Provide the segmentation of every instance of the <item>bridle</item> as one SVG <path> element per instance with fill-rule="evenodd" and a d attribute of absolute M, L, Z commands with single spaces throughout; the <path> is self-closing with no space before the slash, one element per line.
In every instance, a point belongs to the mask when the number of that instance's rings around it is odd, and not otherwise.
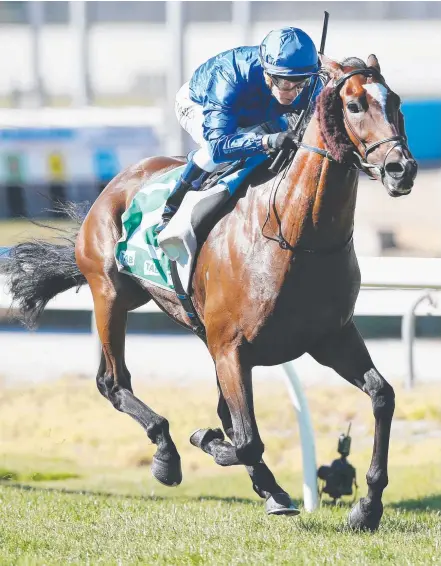
<path fill-rule="evenodd" d="M 398 146 L 400 146 L 410 153 L 406 139 L 402 134 L 382 139 L 369 145 L 362 141 L 354 131 L 346 116 L 344 107 L 342 110 L 345 124 L 355 138 L 363 148 L 365 155 L 361 155 L 358 151 L 352 151 L 357 160 L 345 163 L 350 168 L 354 168 L 364 171 L 371 178 L 373 178 L 369 171 L 376 170 L 383 180 L 386 169 L 387 159 L 392 150 Z M 270 196 L 270 204 L 276 217 L 276 220 L 279 227 L 279 233 L 272 237 L 264 234 L 265 225 L 269 219 L 270 209 L 268 213 L 262 229 L 262 235 L 268 239 L 278 242 L 280 247 L 292 251 L 299 251 L 309 253 L 326 255 L 342 251 L 347 248 L 352 244 L 353 236 L 352 232 L 344 243 L 325 250 L 320 250 L 307 249 L 300 246 L 291 246 L 284 237 L 281 231 L 281 221 L 277 212 L 275 205 L 276 194 L 280 183 L 284 178 L 294 157 L 296 152 L 292 151 L 279 172 L 283 171 L 282 176 L 277 175 L 278 181 L 277 185 Z M 355 75 L 362 75 L 368 77 L 374 77 L 380 80 L 381 84 L 385 85 L 384 79 L 379 71 L 373 67 L 369 67 L 362 69 L 356 69 L 345 74 L 335 82 L 334 87 L 338 93 L 349 78 Z M 381 165 L 368 163 L 367 159 L 370 153 L 381 145 L 389 142 L 395 142 L 388 150 Z M 318 154 L 333 162 L 340 163 L 333 157 L 329 151 L 298 141 L 298 147 Z M 303 134 L 305 130 L 302 128 L 302 124 L 298 123 L 295 128 Z M 306 112 L 299 121 L 305 121 L 310 112 Z"/>
<path fill-rule="evenodd" d="M 351 132 L 354 137 L 363 148 L 364 156 L 357 151 L 352 152 L 359 162 L 355 164 L 359 168 L 367 173 L 371 170 L 376 170 L 382 179 L 384 178 L 387 161 L 387 159 L 392 150 L 399 146 L 409 152 L 406 139 L 402 134 L 385 138 L 368 145 L 360 139 L 351 125 L 344 108 L 343 109 L 343 118 L 346 126 Z M 384 79 L 379 71 L 375 67 L 370 67 L 365 69 L 356 69 L 345 74 L 335 82 L 334 88 L 339 92 L 347 80 L 354 75 L 362 75 L 368 77 L 375 77 L 385 86 Z M 381 145 L 390 142 L 395 142 L 387 151 L 382 164 L 372 164 L 367 161 L 369 154 Z M 299 144 L 309 150 L 312 146 L 305 147 L 302 143 Z M 332 158 L 328 152 L 327 158 Z"/>

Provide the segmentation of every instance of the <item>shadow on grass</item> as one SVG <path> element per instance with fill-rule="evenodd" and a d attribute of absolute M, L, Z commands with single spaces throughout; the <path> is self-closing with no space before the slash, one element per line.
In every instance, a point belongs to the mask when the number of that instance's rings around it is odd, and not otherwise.
<path fill-rule="evenodd" d="M 224 497 L 212 495 L 193 496 L 185 495 L 181 495 L 170 497 L 156 495 L 152 496 L 146 495 L 136 495 L 124 494 L 101 491 L 74 489 L 36 486 L 20 482 L 8 480 L 4 481 L 0 480 L 0 486 L 7 488 L 35 492 L 57 493 L 71 495 L 97 496 L 105 498 L 114 498 L 137 501 L 174 501 L 178 500 L 193 501 L 212 501 L 228 503 L 237 503 L 249 505 L 258 506 L 263 503 L 252 499 L 239 497 Z"/>
<path fill-rule="evenodd" d="M 320 507 L 323 508 L 329 508 L 344 509 L 348 510 L 352 508 L 352 506 L 356 503 L 357 499 L 346 500 L 339 500 L 336 502 L 330 499 L 322 499 L 320 503 Z"/>
<path fill-rule="evenodd" d="M 130 501 L 144 503 L 155 502 L 175 504 L 179 502 L 183 503 L 194 502 L 213 502 L 244 505 L 248 509 L 253 508 L 264 515 L 263 502 L 245 498 L 237 497 L 224 497 L 211 495 L 203 496 L 190 496 L 180 495 L 175 497 L 124 494 L 101 491 L 35 486 L 24 483 L 8 481 L 0 481 L 0 486 L 11 490 L 31 492 L 41 494 L 53 494 L 79 496 Z M 343 506 L 325 505 L 329 510 L 338 509 L 346 511 L 343 515 L 339 513 L 322 515 L 318 513 L 309 514 L 302 512 L 292 525 L 293 529 L 297 532 L 302 532 L 323 537 L 327 535 L 349 535 L 356 538 L 360 537 L 381 536 L 386 534 L 415 532 L 415 525 L 411 525 L 405 520 L 383 522 L 379 530 L 373 533 L 352 530 L 347 523 L 347 511 L 350 505 L 348 504 Z M 391 508 L 411 509 L 424 512 L 437 510 L 441 508 L 441 496 L 423 498 L 419 500 L 411 500 L 387 506 Z M 275 523 L 278 519 L 283 522 L 287 521 L 287 517 L 273 517 Z M 422 523 L 416 530 L 423 532 L 427 527 Z"/>
<path fill-rule="evenodd" d="M 441 494 L 433 494 L 415 499 L 411 499 L 399 501 L 391 503 L 385 503 L 384 506 L 390 509 L 427 512 L 428 511 L 437 511 L 441 510 Z M 336 503 L 329 499 L 322 499 L 320 504 L 321 508 L 334 508 L 351 509 L 354 504 L 361 498 L 359 496 L 351 500 L 340 500 Z"/>
<path fill-rule="evenodd" d="M 419 511 L 423 512 L 432 511 L 436 511 L 441 510 L 441 494 L 433 494 L 428 496 L 427 496 L 416 499 L 411 499 L 399 501 L 399 502 L 390 503 L 386 506 L 393 509 L 402 509 L 412 511 Z"/>
<path fill-rule="evenodd" d="M 0 482 L 12 481 L 16 482 L 31 481 L 35 482 L 48 481 L 58 481 L 70 479 L 77 479 L 81 477 L 79 474 L 67 472 L 37 472 L 21 473 L 11 470 L 0 468 Z"/>

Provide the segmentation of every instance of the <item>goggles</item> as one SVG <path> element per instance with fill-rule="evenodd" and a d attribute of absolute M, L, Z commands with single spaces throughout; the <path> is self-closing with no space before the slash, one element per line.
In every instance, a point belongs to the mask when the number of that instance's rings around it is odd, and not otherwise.
<path fill-rule="evenodd" d="M 280 91 L 287 92 L 293 91 L 300 92 L 308 85 L 310 81 L 310 77 L 299 79 L 298 77 L 294 78 L 288 77 L 284 77 L 276 75 L 269 75 L 273 83 Z"/>

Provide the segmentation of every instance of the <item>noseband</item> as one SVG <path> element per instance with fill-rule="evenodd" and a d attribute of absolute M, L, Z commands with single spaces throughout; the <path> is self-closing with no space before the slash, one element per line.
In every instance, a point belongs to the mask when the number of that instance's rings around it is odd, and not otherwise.
<path fill-rule="evenodd" d="M 383 180 L 385 174 L 385 170 L 387 159 L 392 150 L 400 146 L 409 151 L 405 137 L 401 135 L 392 136 L 375 142 L 369 145 L 362 141 L 353 129 L 350 123 L 347 119 L 345 110 L 343 109 L 343 118 L 347 127 L 359 143 L 364 148 L 364 156 L 357 151 L 353 151 L 354 156 L 358 159 L 358 163 L 354 163 L 358 169 L 365 170 L 369 170 L 376 169 Z M 335 89 L 339 92 L 343 86 L 347 79 L 355 75 L 362 75 L 368 77 L 374 77 L 378 79 L 384 84 L 384 80 L 381 74 L 373 66 L 365 69 L 356 69 L 345 74 L 335 82 Z M 381 165 L 368 163 L 367 158 L 371 152 L 381 145 L 389 142 L 395 142 L 388 150 Z M 336 161 L 329 152 L 300 142 L 299 146 L 310 151 L 320 154 L 332 161 Z"/>
<path fill-rule="evenodd" d="M 382 178 L 384 177 L 387 158 L 392 150 L 401 145 L 408 150 L 405 138 L 401 135 L 393 136 L 380 140 L 369 145 L 365 144 L 358 136 L 347 119 L 345 110 L 343 108 L 343 117 L 346 125 L 353 135 L 364 149 L 364 157 L 354 150 L 354 154 L 359 161 L 361 168 L 372 169 L 377 169 Z M 359 69 L 348 72 L 335 82 L 335 88 L 340 91 L 347 79 L 355 75 L 362 75 L 368 77 L 374 77 L 380 80 L 384 85 L 384 79 L 378 70 L 373 67 L 370 67 L 366 69 Z M 367 160 L 369 154 L 378 147 L 383 144 L 389 142 L 395 142 L 386 153 L 382 165 L 369 164 Z"/>
<path fill-rule="evenodd" d="M 342 109 L 344 122 L 353 135 L 364 149 L 364 157 L 357 151 L 353 151 L 354 156 L 358 158 L 358 163 L 348 163 L 349 168 L 356 168 L 364 171 L 372 178 L 368 171 L 374 169 L 384 178 L 387 159 L 391 151 L 399 145 L 410 153 L 407 144 L 406 138 L 402 135 L 393 136 L 380 140 L 369 145 L 363 142 L 354 131 L 346 117 L 346 111 Z M 277 242 L 282 249 L 298 252 L 308 253 L 320 255 L 327 255 L 342 251 L 352 245 L 353 233 L 351 233 L 345 242 L 334 247 L 323 250 L 316 250 L 304 248 L 300 246 L 291 246 L 284 237 L 281 231 L 281 221 L 275 206 L 275 200 L 277 191 L 281 181 L 287 173 L 289 167 L 286 167 L 281 177 L 278 184 L 270 197 L 269 209 L 262 230 L 262 235 L 266 238 Z M 362 75 L 368 77 L 374 77 L 380 80 L 381 84 L 385 84 L 383 77 L 376 68 L 371 67 L 364 69 L 359 69 L 348 72 L 335 82 L 335 88 L 338 93 L 348 78 L 355 75 Z M 367 162 L 368 155 L 374 150 L 381 145 L 389 142 L 395 142 L 387 152 L 383 161 L 382 165 L 371 164 Z M 264 234 L 264 230 L 270 215 L 270 208 L 271 204 L 276 217 L 276 220 L 279 227 L 279 233 L 272 237 Z M 297 146 L 320 155 L 334 162 L 338 162 L 328 151 L 299 141 Z M 292 150 L 286 162 L 290 163 L 294 157 L 296 152 Z M 306 112 L 300 120 L 305 120 L 307 114 Z"/>

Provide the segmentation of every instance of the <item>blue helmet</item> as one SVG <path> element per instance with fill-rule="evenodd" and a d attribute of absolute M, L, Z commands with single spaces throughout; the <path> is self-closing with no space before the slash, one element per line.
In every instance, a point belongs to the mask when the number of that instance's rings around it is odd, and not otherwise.
<path fill-rule="evenodd" d="M 269 74 L 287 77 L 306 76 L 310 76 L 318 72 L 319 66 L 317 51 L 312 39 L 305 32 L 298 28 L 288 27 L 272 31 L 265 37 L 260 46 L 260 57 L 261 63 L 265 71 Z"/>

